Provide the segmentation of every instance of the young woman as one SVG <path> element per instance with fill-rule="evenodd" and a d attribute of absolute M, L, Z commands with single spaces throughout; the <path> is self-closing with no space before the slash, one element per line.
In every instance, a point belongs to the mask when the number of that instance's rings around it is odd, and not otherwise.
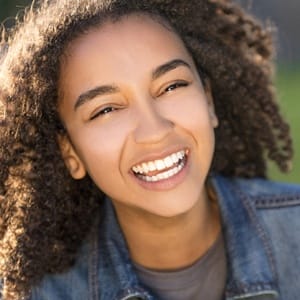
<path fill-rule="evenodd" d="M 0 266 L 3 299 L 99 299 L 103 300 L 148 299 L 210 299 L 272 299 L 295 300 L 300 292 L 300 238 L 297 233 L 300 226 L 300 187 L 266 181 L 266 157 L 274 160 L 283 171 L 288 169 L 293 154 L 288 127 L 282 118 L 275 100 L 271 78 L 272 70 L 272 46 L 270 35 L 254 20 L 230 1 L 220 0 L 175 1 L 161 0 L 91 0 L 69 1 L 60 0 L 43 2 L 29 10 L 13 32 L 6 35 L 7 52 L 1 64 L 1 99 L 6 108 L 5 119 L 1 126 L 0 213 L 1 217 Z"/>

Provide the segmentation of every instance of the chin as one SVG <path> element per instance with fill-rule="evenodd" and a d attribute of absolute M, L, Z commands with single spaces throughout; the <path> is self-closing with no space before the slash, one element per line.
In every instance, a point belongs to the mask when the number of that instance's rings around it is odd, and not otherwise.
<path fill-rule="evenodd" d="M 177 200 L 171 197 L 170 196 L 168 200 L 163 199 L 156 201 L 155 206 L 148 209 L 146 209 L 146 211 L 154 216 L 160 217 L 163 218 L 172 218 L 182 216 L 186 214 L 188 214 L 197 206 L 198 200 L 199 198 L 193 201 L 189 200 L 191 199 L 190 197 L 188 201 L 184 200 L 187 198 L 181 198 Z"/>

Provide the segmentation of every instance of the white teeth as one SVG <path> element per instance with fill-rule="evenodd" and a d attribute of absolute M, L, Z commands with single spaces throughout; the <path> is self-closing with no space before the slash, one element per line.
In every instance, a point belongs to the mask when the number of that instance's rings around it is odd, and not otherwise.
<path fill-rule="evenodd" d="M 166 168 L 166 167 L 163 161 L 161 160 L 157 160 L 156 159 L 155 164 L 157 170 L 162 170 Z M 146 171 L 145 173 L 147 173 Z"/>
<path fill-rule="evenodd" d="M 174 153 L 162 159 L 153 161 L 145 162 L 141 164 L 132 167 L 133 172 L 142 176 L 145 177 L 145 180 L 150 181 L 156 181 L 167 178 L 174 175 L 174 174 L 171 173 L 178 172 L 177 167 L 178 162 L 184 158 L 185 156 L 185 151 L 183 150 L 176 153 Z M 148 176 L 146 175 L 150 172 L 157 171 L 161 171 L 173 167 L 171 166 L 175 167 L 173 169 L 163 172 L 160 173 L 155 176 Z"/>
<path fill-rule="evenodd" d="M 147 174 L 149 171 L 149 169 L 147 164 L 145 163 L 143 163 L 142 166 L 142 171 L 145 171 Z"/>
<path fill-rule="evenodd" d="M 149 162 L 148 165 L 150 171 L 155 171 L 156 170 L 156 166 L 155 166 L 154 162 Z"/>
<path fill-rule="evenodd" d="M 165 157 L 164 162 L 167 168 L 168 166 L 168 168 L 171 167 L 173 164 L 173 162 L 170 156 L 166 158 Z"/>
<path fill-rule="evenodd" d="M 173 163 L 175 163 L 179 160 L 178 159 L 176 154 L 172 154 L 171 156 Z"/>
<path fill-rule="evenodd" d="M 156 182 L 160 180 L 167 179 L 175 175 L 181 171 L 185 164 L 185 161 L 182 161 L 180 164 L 172 169 L 169 170 L 162 173 L 156 174 L 158 175 L 152 176 L 138 175 L 140 179 L 141 179 L 148 182 Z"/>

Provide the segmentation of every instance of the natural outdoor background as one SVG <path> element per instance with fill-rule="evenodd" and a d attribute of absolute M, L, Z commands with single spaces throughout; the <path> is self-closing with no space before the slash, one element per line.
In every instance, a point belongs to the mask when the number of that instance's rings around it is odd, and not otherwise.
<path fill-rule="evenodd" d="M 279 180 L 300 183 L 300 40 L 299 36 L 300 22 L 300 0 L 234 0 L 240 3 L 264 22 L 277 28 L 276 40 L 277 54 L 277 75 L 275 79 L 279 94 L 278 100 L 286 118 L 290 122 L 292 133 L 294 140 L 295 156 L 293 164 L 293 170 L 287 175 L 278 173 L 277 168 L 272 165 L 270 167 L 270 177 Z M 18 11 L 22 13 L 25 7 L 33 1 L 27 0 L 0 0 L 0 20 L 7 27 L 11 26 L 14 22 L 14 17 Z"/>

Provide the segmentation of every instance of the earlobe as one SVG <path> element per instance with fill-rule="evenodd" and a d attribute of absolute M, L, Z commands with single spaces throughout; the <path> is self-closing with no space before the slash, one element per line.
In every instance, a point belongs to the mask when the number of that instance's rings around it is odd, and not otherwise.
<path fill-rule="evenodd" d="M 217 128 L 219 124 L 219 122 L 216 114 L 215 111 L 214 103 L 212 94 L 211 89 L 210 81 L 207 78 L 205 81 L 205 88 L 204 86 L 206 96 L 208 103 L 209 116 L 211 120 L 211 122 L 214 128 Z"/>
<path fill-rule="evenodd" d="M 86 174 L 86 170 L 83 163 L 79 157 L 78 156 L 75 150 L 68 137 L 66 136 L 58 136 L 58 141 L 61 153 L 65 164 L 70 173 L 71 176 L 75 179 L 82 179 Z"/>
<path fill-rule="evenodd" d="M 210 105 L 209 103 L 209 113 L 211 121 L 213 127 L 216 128 L 218 127 L 219 123 L 218 119 L 216 115 L 214 105 L 212 101 Z"/>

